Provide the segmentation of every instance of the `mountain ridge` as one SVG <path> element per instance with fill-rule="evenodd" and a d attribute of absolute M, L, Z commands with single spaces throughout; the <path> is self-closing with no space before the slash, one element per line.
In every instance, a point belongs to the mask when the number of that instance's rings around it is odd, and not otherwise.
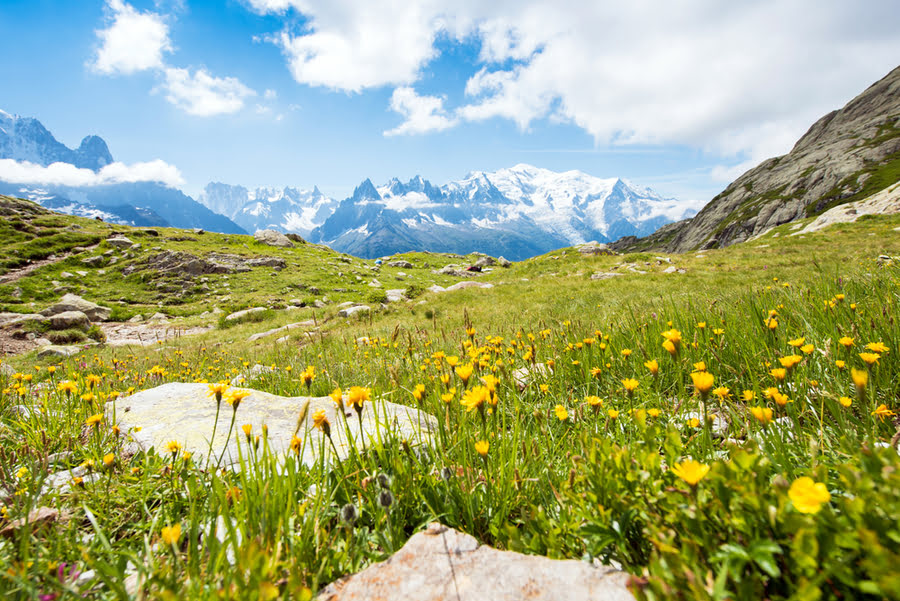
<path fill-rule="evenodd" d="M 756 237 L 776 226 L 803 218 L 816 216 L 833 207 L 864 198 L 880 191 L 900 180 L 900 67 L 897 67 L 839 109 L 830 112 L 818 119 L 785 155 L 768 159 L 738 177 L 704 207 L 696 216 L 677 225 L 658 230 L 646 238 L 626 237 L 614 243 L 614 248 L 624 251 L 653 249 L 670 253 L 727 246 Z"/>

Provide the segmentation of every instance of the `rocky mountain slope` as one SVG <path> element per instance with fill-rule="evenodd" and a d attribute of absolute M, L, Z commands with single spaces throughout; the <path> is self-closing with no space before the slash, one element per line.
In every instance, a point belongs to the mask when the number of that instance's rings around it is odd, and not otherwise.
<path fill-rule="evenodd" d="M 616 178 L 600 179 L 576 170 L 560 173 L 522 164 L 493 172 L 473 172 L 463 179 L 439 187 L 418 176 L 405 183 L 395 179 L 377 188 L 368 179 L 358 186 L 351 197 L 345 199 L 322 225 L 311 232 L 310 239 L 358 256 L 373 257 L 414 249 L 463 253 L 475 250 L 514 259 L 521 259 L 561 247 L 593 240 L 608 241 L 627 235 L 647 235 L 662 225 L 695 213 L 693 208 L 673 199 L 664 198 L 647 188 L 642 188 Z"/>
<path fill-rule="evenodd" d="M 216 213 L 176 189 L 157 182 L 150 181 L 89 186 L 69 186 L 57 183 L 28 185 L 14 184 L 0 179 L 0 193 L 30 199 L 56 211 L 79 216 L 94 217 L 125 225 L 140 226 L 171 226 L 183 228 L 199 228 L 226 233 L 246 233 L 243 229 L 226 217 Z M 105 140 L 97 136 L 86 136 L 77 149 L 71 149 L 60 142 L 36 119 L 11 115 L 0 110 L 0 158 L 27 162 L 45 166 L 59 162 L 71 164 L 77 167 L 97 171 L 114 162 Z"/>
<path fill-rule="evenodd" d="M 624 238 L 613 245 L 620 250 L 656 249 L 672 252 L 683 252 L 700 248 L 722 247 L 749 239 L 783 223 L 818 215 L 833 207 L 865 198 L 900 181 L 900 66 L 843 107 L 820 118 L 786 155 L 767 160 L 738 178 L 704 207 L 695 217 L 661 229 L 647 238 Z"/>

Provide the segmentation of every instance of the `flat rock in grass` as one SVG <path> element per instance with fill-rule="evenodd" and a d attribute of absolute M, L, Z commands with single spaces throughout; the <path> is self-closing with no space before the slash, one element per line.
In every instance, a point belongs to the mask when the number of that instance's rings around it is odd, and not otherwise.
<path fill-rule="evenodd" d="M 614 278 L 623 276 L 624 274 L 616 272 L 598 272 L 591 275 L 591 280 L 602 280 Z"/>
<path fill-rule="evenodd" d="M 559 560 L 498 550 L 486 545 L 480 545 L 474 537 L 433 522 L 426 530 L 411 537 L 404 546 L 387 560 L 329 585 L 318 594 L 317 601 L 405 601 L 409 599 L 420 601 L 470 601 L 483 599 L 495 601 L 552 601 L 573 600 L 634 601 L 627 587 L 628 573 L 606 566 L 597 566 L 580 560 Z"/>
<path fill-rule="evenodd" d="M 357 306 L 348 307 L 343 309 L 338 312 L 341 317 L 350 317 L 357 314 L 363 314 L 368 313 L 372 310 L 369 306 L 365 305 L 355 305 Z"/>
<path fill-rule="evenodd" d="M 116 236 L 107 239 L 107 244 L 116 248 L 122 249 L 131 248 L 134 244 L 134 242 L 128 238 L 123 236 Z"/>
<path fill-rule="evenodd" d="M 11 536 L 26 525 L 30 525 L 32 531 L 45 524 L 57 521 L 64 517 L 57 509 L 48 507 L 39 507 L 31 511 L 26 518 L 19 518 L 12 521 L 0 530 L 0 536 Z"/>
<path fill-rule="evenodd" d="M 77 295 L 69 293 L 65 295 L 55 304 L 41 312 L 45 317 L 51 316 L 68 311 L 79 311 L 85 314 L 92 321 L 104 321 L 108 320 L 111 314 L 111 309 L 86 300 Z"/>
<path fill-rule="evenodd" d="M 55 357 L 64 358 L 72 356 L 80 352 L 81 348 L 77 346 L 69 346 L 52 345 L 43 347 L 39 352 L 37 356 L 41 358 L 48 357 Z"/>
<path fill-rule="evenodd" d="M 386 297 L 388 302 L 401 302 L 406 300 L 405 294 L 407 289 L 391 289 L 386 291 Z"/>
<path fill-rule="evenodd" d="M 427 290 L 433 293 L 437 293 L 450 292 L 470 288 L 480 288 L 485 289 L 494 288 L 493 284 L 475 281 L 462 281 L 445 288 L 436 284 L 429 287 Z"/>
<path fill-rule="evenodd" d="M 225 321 L 236 321 L 253 314 L 263 312 L 267 310 L 265 307 L 254 307 L 232 313 L 225 317 Z"/>
<path fill-rule="evenodd" d="M 290 452 L 290 442 L 303 407 L 308 403 L 308 410 L 298 435 L 304 442 L 302 461 L 312 465 L 322 447 L 330 455 L 330 445 L 321 446 L 323 434 L 314 428 L 312 416 L 318 409 L 324 409 L 331 426 L 332 439 L 341 458 L 348 456 L 352 445 L 361 449 L 360 428 L 355 411 L 347 411 L 348 429 L 344 429 L 343 420 L 330 397 L 284 397 L 245 388 L 252 393 L 239 403 L 231 439 L 226 439 L 232 416 L 232 407 L 223 401 L 211 450 L 217 457 L 224 451 L 223 466 L 238 463 L 237 439 L 241 439 L 241 452 L 246 456 L 245 440 L 240 427 L 249 423 L 254 434 L 261 434 L 263 425 L 267 425 L 269 446 L 276 455 Z M 212 436 L 216 412 L 216 400 L 209 396 L 208 384 L 169 383 L 115 400 L 118 425 L 123 431 L 130 432 L 139 447 L 146 450 L 153 447 L 162 455 L 166 455 L 165 446 L 170 441 L 177 441 L 197 457 L 205 457 Z M 393 437 L 407 440 L 413 445 L 429 443 L 437 424 L 435 417 L 414 408 L 376 399 L 365 403 L 362 413 L 362 431 L 368 446 L 373 439 Z M 108 404 L 108 411 L 112 412 L 112 404 Z"/>
<path fill-rule="evenodd" d="M 294 245 L 289 238 L 280 232 L 270 229 L 263 230 L 257 230 L 254 234 L 254 239 L 257 241 L 271 246 L 289 248 L 293 247 Z"/>

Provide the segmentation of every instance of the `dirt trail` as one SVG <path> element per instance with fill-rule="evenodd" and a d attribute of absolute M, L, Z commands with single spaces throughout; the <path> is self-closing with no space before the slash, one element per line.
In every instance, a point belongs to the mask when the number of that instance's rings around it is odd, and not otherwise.
<path fill-rule="evenodd" d="M 26 276 L 42 267 L 60 262 L 71 256 L 96 248 L 96 245 L 90 247 L 86 247 L 78 253 L 70 252 L 59 255 L 51 255 L 43 260 L 34 261 L 23 267 L 12 270 L 5 274 L 0 276 L 0 284 L 10 284 Z"/>

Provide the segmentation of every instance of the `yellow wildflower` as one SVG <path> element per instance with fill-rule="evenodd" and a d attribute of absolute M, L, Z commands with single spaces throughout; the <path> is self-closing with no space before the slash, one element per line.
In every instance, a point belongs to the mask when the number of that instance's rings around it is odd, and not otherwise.
<path fill-rule="evenodd" d="M 181 536 L 182 529 L 180 524 L 176 524 L 173 526 L 162 527 L 161 537 L 164 544 L 172 546 L 177 544 Z"/>
<path fill-rule="evenodd" d="M 706 476 L 710 469 L 708 465 L 696 461 L 692 459 L 689 459 L 679 463 L 672 467 L 672 472 L 691 486 L 695 486 Z"/>
<path fill-rule="evenodd" d="M 793 505 L 799 512 L 809 514 L 814 514 L 821 510 L 822 505 L 830 501 L 831 496 L 824 483 L 816 482 L 805 476 L 794 481 L 789 490 L 788 495 Z"/>
<path fill-rule="evenodd" d="M 751 413 L 759 422 L 763 424 L 767 424 L 771 422 L 773 416 L 773 412 L 770 408 L 757 406 L 750 408 Z"/>
<path fill-rule="evenodd" d="M 557 404 L 554 409 L 555 414 L 558 420 L 563 421 L 567 420 L 569 416 L 567 411 L 565 407 L 561 404 Z"/>
<path fill-rule="evenodd" d="M 480 440 L 475 443 L 475 449 L 478 454 L 482 457 L 486 457 L 488 453 L 490 445 L 488 441 L 484 440 Z"/>

